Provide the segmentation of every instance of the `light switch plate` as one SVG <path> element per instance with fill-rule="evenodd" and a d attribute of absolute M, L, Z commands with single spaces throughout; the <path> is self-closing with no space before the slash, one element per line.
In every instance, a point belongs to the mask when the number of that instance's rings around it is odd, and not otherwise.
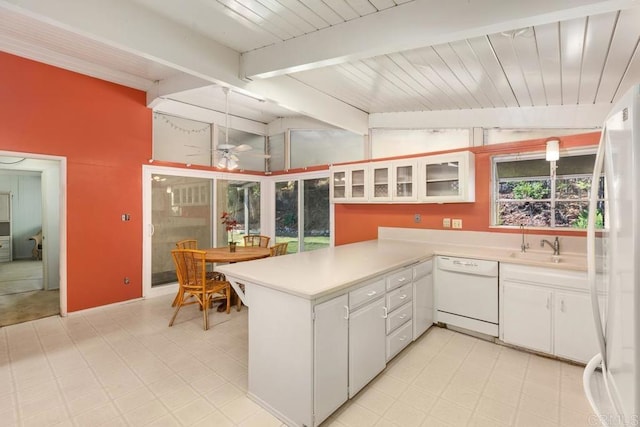
<path fill-rule="evenodd" d="M 453 219 L 452 222 L 452 228 L 457 229 L 462 229 L 462 220 L 460 219 Z"/>
<path fill-rule="evenodd" d="M 450 228 L 451 226 L 451 219 L 449 218 L 443 218 L 442 222 L 442 226 L 445 228 Z"/>

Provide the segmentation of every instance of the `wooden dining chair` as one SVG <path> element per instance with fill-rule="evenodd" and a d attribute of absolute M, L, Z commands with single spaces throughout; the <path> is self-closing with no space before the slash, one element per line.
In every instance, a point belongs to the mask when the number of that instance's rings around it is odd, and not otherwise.
<path fill-rule="evenodd" d="M 177 249 L 172 251 L 172 256 L 176 269 L 180 289 L 177 298 L 175 311 L 168 326 L 172 326 L 181 307 L 188 305 L 197 304 L 203 312 L 204 331 L 209 329 L 208 309 L 212 302 L 217 295 L 226 299 L 226 312 L 230 313 L 231 289 L 228 281 L 211 280 L 207 278 L 205 254 L 207 252 L 193 249 Z"/>
<path fill-rule="evenodd" d="M 284 242 L 280 243 L 277 243 L 268 249 L 270 249 L 270 256 L 275 256 L 286 255 L 287 252 L 288 242 Z"/>
<path fill-rule="evenodd" d="M 184 240 L 178 241 L 176 244 L 176 248 L 179 249 L 198 249 L 198 244 L 197 240 L 193 239 L 186 239 Z"/>
<path fill-rule="evenodd" d="M 266 236 L 258 235 L 247 235 L 245 236 L 244 237 L 244 246 L 257 246 L 265 248 L 268 248 L 270 237 Z"/>

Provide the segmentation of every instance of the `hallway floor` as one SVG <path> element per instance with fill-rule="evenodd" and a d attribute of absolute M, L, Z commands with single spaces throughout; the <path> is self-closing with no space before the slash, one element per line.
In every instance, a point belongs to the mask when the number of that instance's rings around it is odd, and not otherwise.
<path fill-rule="evenodd" d="M 247 397 L 247 308 L 227 314 L 212 311 L 210 315 L 211 329 L 202 331 L 202 316 L 195 306 L 181 309 L 173 328 L 167 326 L 172 313 L 172 294 L 73 314 L 65 318 L 56 316 L 0 328 L 0 418 L 4 426 L 214 426 L 218 427 L 239 426 L 279 427 L 283 424 Z M 583 368 L 497 345 L 445 329 L 434 327 L 396 357 L 379 376 L 323 424 L 331 427 L 409 426 L 585 426 L 595 422 L 582 391 L 581 376 Z"/>

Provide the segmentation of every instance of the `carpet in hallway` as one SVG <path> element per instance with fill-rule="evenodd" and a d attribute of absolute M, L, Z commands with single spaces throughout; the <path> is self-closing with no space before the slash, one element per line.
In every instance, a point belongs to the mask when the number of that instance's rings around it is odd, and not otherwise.
<path fill-rule="evenodd" d="M 40 291 L 24 292 L 16 294 L 0 296 L 0 327 L 59 314 L 59 290 L 52 290 L 48 291 Z"/>

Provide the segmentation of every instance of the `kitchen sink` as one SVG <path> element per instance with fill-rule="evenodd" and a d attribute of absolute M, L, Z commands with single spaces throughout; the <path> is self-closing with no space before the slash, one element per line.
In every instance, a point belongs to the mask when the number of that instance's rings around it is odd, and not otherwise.
<path fill-rule="evenodd" d="M 508 257 L 530 261 L 541 262 L 547 262 L 556 264 L 560 263 L 581 264 L 585 262 L 585 257 L 581 256 L 571 255 L 554 255 L 542 252 L 512 252 Z"/>

